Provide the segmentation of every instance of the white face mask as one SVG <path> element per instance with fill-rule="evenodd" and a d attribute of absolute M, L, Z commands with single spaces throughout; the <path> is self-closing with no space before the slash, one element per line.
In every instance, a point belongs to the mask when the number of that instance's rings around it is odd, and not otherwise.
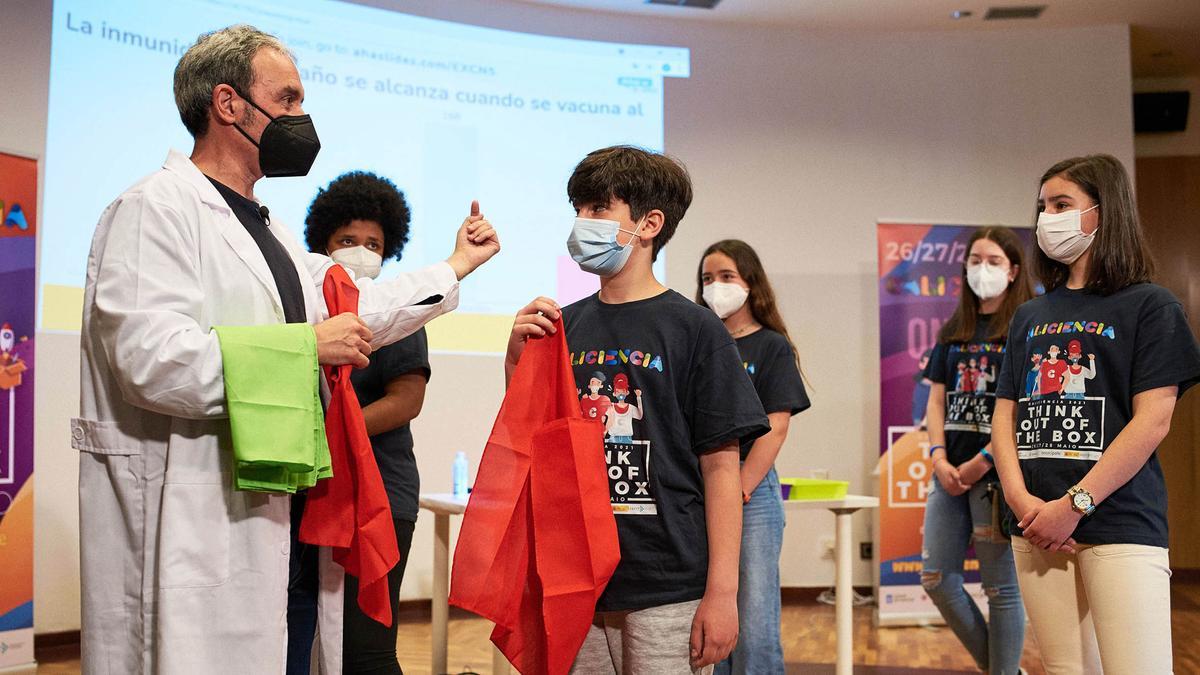
<path fill-rule="evenodd" d="M 374 279 L 378 277 L 381 271 L 382 257 L 378 254 L 367 249 L 362 245 L 335 250 L 329 255 L 333 260 L 352 271 L 356 278 L 363 277 Z"/>
<path fill-rule="evenodd" d="M 702 297 L 706 304 L 722 319 L 727 318 L 738 311 L 745 303 L 748 297 L 749 290 L 737 284 L 721 282 L 713 282 L 703 287 Z"/>
<path fill-rule="evenodd" d="M 980 300 L 989 300 L 999 296 L 1005 292 L 1009 283 L 1009 268 L 996 266 L 984 262 L 977 265 L 969 265 L 966 270 L 968 285 Z"/>
<path fill-rule="evenodd" d="M 1092 244 L 1096 230 L 1091 235 L 1082 232 L 1081 215 L 1097 208 L 1098 204 L 1084 211 L 1075 209 L 1052 214 L 1044 211 L 1039 214 L 1037 225 L 1037 236 L 1039 247 L 1050 258 L 1067 265 L 1074 263 Z"/>

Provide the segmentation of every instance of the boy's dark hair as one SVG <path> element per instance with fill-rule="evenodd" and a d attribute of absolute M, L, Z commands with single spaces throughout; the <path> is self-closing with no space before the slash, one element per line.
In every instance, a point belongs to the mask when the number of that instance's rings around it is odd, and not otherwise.
<path fill-rule="evenodd" d="M 1059 176 L 1079 186 L 1099 207 L 1098 229 L 1091 247 L 1091 261 L 1085 287 L 1088 291 L 1107 296 L 1129 285 L 1151 281 L 1155 266 L 1141 227 L 1131 182 L 1123 164 L 1112 155 L 1098 154 L 1062 160 L 1046 171 L 1039 182 L 1039 188 L 1052 178 Z M 1069 277 L 1069 266 L 1050 258 L 1039 248 L 1036 253 L 1035 264 L 1037 273 L 1048 292 L 1066 284 Z"/>
<path fill-rule="evenodd" d="M 617 198 L 629 204 L 632 219 L 637 221 L 656 208 L 665 215 L 663 227 L 653 241 L 652 259 L 656 259 L 659 252 L 670 240 L 691 203 L 692 191 L 690 176 L 682 163 L 665 155 L 633 146 L 624 145 L 604 148 L 591 152 L 577 165 L 568 182 L 567 194 L 573 206 L 601 203 Z"/>
<path fill-rule="evenodd" d="M 310 251 L 325 252 L 329 239 L 336 230 L 355 220 L 368 220 L 378 222 L 383 230 L 384 240 L 381 255 L 384 260 L 394 257 L 398 259 L 408 238 L 411 213 L 403 194 L 392 181 L 369 172 L 356 171 L 343 174 L 335 179 L 325 188 L 320 190 L 310 206 L 306 219 L 305 239 Z"/>

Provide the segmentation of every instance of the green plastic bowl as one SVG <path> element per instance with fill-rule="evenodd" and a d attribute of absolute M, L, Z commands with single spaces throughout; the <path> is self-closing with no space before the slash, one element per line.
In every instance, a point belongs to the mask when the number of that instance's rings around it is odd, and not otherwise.
<path fill-rule="evenodd" d="M 783 500 L 826 500 L 841 499 L 846 496 L 849 485 L 848 481 L 805 478 L 780 478 L 782 496 Z"/>

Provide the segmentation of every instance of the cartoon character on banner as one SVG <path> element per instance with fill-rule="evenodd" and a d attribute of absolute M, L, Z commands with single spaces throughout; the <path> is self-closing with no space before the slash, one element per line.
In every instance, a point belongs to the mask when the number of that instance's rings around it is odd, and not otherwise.
<path fill-rule="evenodd" d="M 23 210 L 20 204 L 14 202 L 10 209 L 4 217 L 2 226 L 18 229 L 22 231 L 27 231 L 29 226 Z M 0 200 L 0 214 L 5 212 L 4 200 Z"/>
<path fill-rule="evenodd" d="M 16 424 L 15 407 L 15 389 L 22 384 L 22 375 L 29 367 L 16 351 L 17 339 L 14 331 L 10 324 L 4 323 L 0 328 L 0 391 L 7 391 L 8 405 L 7 426 L 8 434 L 5 454 L 8 458 L 7 469 L 0 467 L 0 478 L 12 481 L 14 471 L 15 449 L 15 428 Z M 27 341 L 27 337 L 21 337 L 19 342 Z"/>
<path fill-rule="evenodd" d="M 639 388 L 633 392 L 636 398 L 636 404 L 631 406 L 626 400 L 630 392 L 627 374 L 620 373 L 613 377 L 613 394 L 616 401 L 609 410 L 606 426 L 610 439 L 613 443 L 620 443 L 629 444 L 633 443 L 633 420 L 643 420 L 642 399 L 642 392 Z"/>

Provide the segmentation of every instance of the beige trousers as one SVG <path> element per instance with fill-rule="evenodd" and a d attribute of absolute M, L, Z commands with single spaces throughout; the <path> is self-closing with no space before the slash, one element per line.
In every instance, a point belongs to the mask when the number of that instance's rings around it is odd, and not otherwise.
<path fill-rule="evenodd" d="M 1047 675 L 1171 675 L 1172 657 L 1170 602 L 1170 572 L 1167 549 L 1139 544 L 1115 544 L 1079 547 L 1076 554 L 1049 552 L 1015 536 L 1012 545 L 1020 589 Z"/>

